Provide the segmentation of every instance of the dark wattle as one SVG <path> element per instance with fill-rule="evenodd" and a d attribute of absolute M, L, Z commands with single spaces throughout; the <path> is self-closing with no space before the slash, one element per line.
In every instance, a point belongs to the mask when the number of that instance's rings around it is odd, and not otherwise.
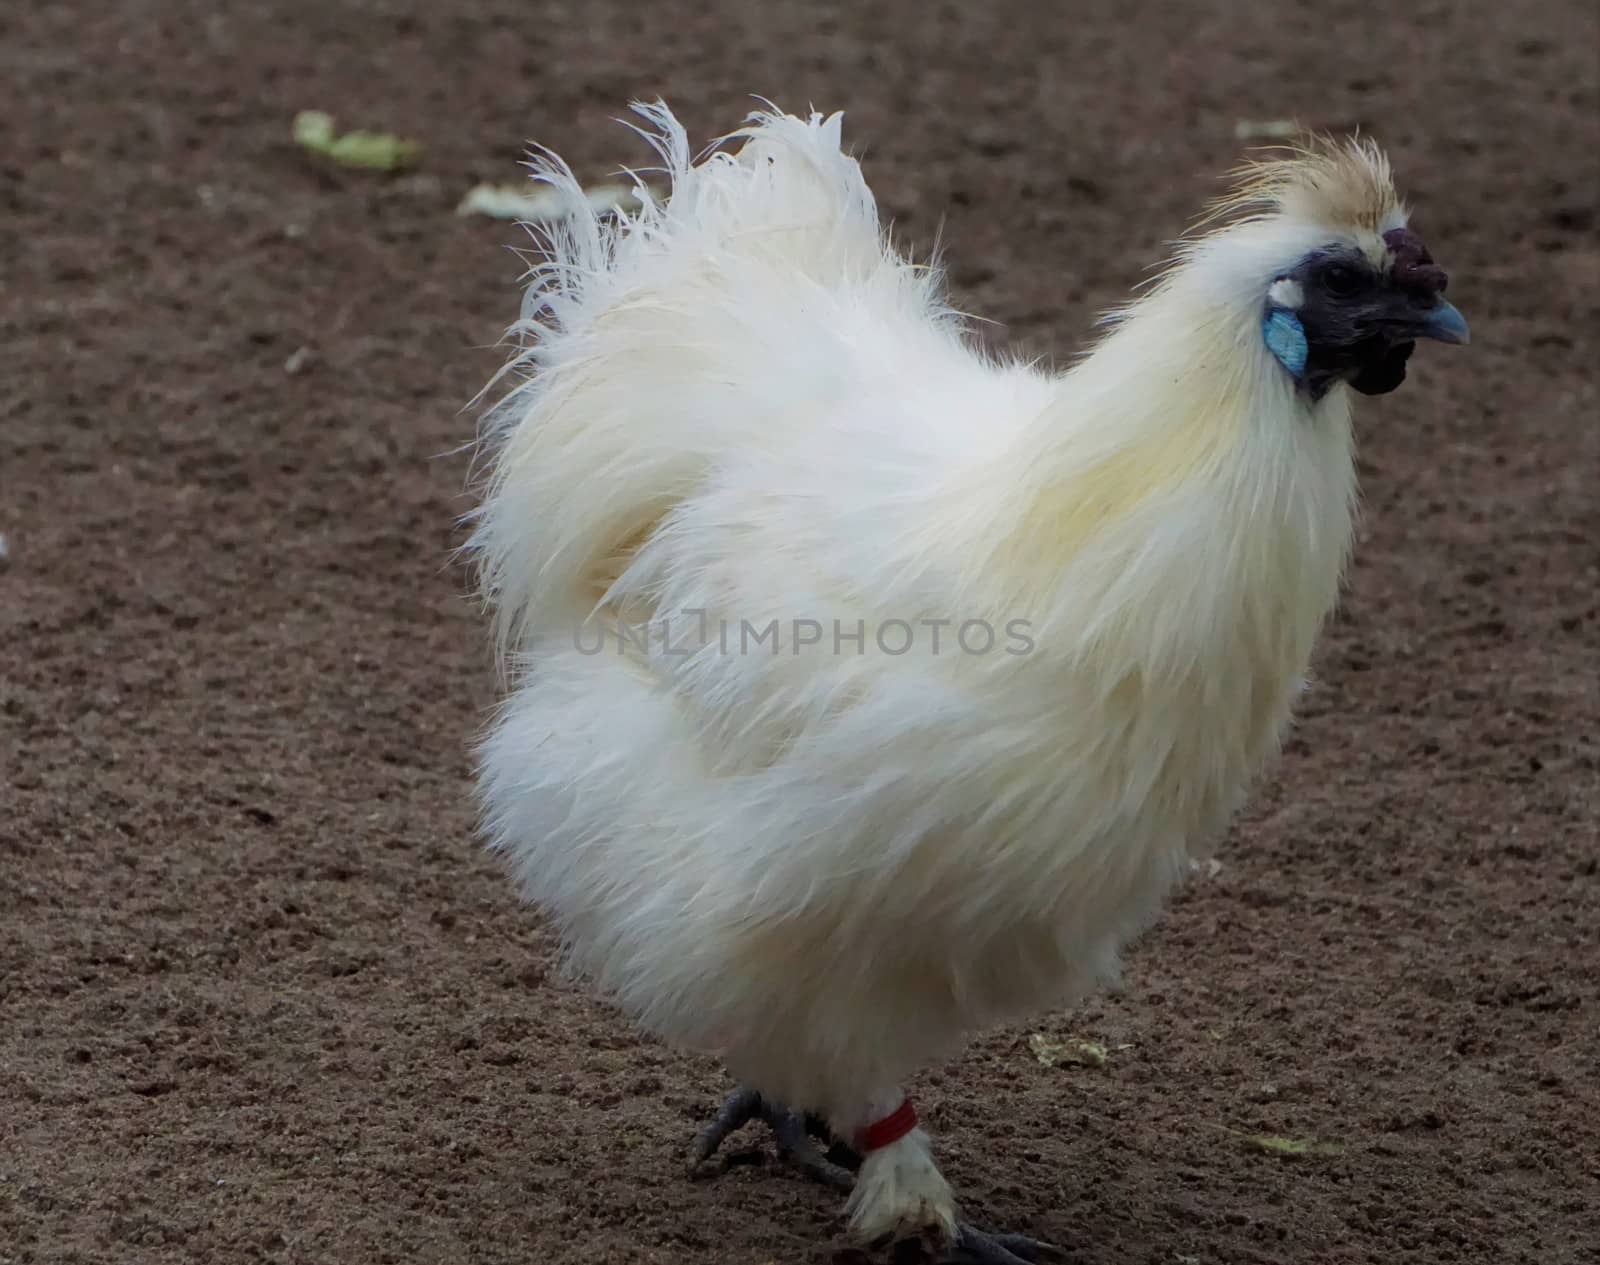
<path fill-rule="evenodd" d="M 1411 340 L 1397 343 L 1376 343 L 1369 354 L 1361 359 L 1357 371 L 1350 381 L 1352 387 L 1363 394 L 1376 395 L 1392 392 L 1404 381 L 1406 374 L 1406 363 L 1415 346 Z"/>

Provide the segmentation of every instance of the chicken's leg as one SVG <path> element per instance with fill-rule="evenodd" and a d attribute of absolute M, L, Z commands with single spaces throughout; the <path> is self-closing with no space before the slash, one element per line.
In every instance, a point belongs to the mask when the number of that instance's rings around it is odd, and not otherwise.
<path fill-rule="evenodd" d="M 853 1192 L 864 1158 L 839 1139 L 818 1116 L 798 1113 L 770 1101 L 751 1088 L 737 1089 L 695 1138 L 690 1155 L 690 1174 L 695 1173 L 729 1135 L 756 1118 L 767 1122 L 777 1140 L 781 1157 L 798 1171 L 833 1190 Z M 1064 1259 L 1059 1249 L 1026 1236 L 984 1232 L 964 1222 L 957 1222 L 952 1246 L 937 1258 L 937 1265 L 1026 1265 Z"/>

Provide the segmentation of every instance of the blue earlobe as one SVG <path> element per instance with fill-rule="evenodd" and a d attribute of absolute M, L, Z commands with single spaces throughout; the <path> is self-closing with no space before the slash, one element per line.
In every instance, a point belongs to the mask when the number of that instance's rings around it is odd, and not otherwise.
<path fill-rule="evenodd" d="M 1291 376 L 1298 380 L 1304 376 L 1308 358 L 1308 342 L 1301 322 L 1293 312 L 1284 308 L 1271 308 L 1263 317 L 1263 336 L 1268 349 Z"/>

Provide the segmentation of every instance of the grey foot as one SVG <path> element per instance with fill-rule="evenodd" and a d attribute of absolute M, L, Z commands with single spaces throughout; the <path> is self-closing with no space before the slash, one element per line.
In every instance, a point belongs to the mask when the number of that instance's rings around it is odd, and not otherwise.
<path fill-rule="evenodd" d="M 887 1245 L 887 1260 L 892 1265 L 1045 1265 L 1070 1259 L 1060 1248 L 1022 1235 L 984 1232 L 964 1223 L 959 1223 L 956 1243 L 941 1254 L 931 1250 L 925 1239 L 916 1238 L 897 1241 Z M 849 1248 L 835 1255 L 834 1265 L 879 1265 L 884 1258 L 877 1253 L 858 1248 Z"/>
<path fill-rule="evenodd" d="M 756 1091 L 741 1087 L 734 1092 L 695 1138 L 690 1151 L 689 1169 L 692 1176 L 715 1153 L 727 1137 L 751 1121 L 760 1119 L 770 1127 L 784 1162 L 804 1175 L 832 1189 L 848 1193 L 854 1185 L 854 1176 L 848 1169 L 833 1161 L 818 1148 L 814 1136 L 827 1137 L 825 1126 L 814 1117 L 807 1117 L 769 1101 Z"/>
<path fill-rule="evenodd" d="M 958 1224 L 957 1242 L 953 1251 L 941 1260 L 940 1265 L 1042 1265 L 1046 1262 L 1059 1262 L 1068 1260 L 1066 1253 L 1058 1247 L 1023 1235 L 981 1231 L 965 1223 Z"/>
<path fill-rule="evenodd" d="M 733 1093 L 695 1137 L 690 1153 L 689 1172 L 694 1176 L 729 1136 L 753 1120 L 762 1120 L 772 1131 L 782 1159 L 795 1170 L 829 1188 L 848 1194 L 854 1184 L 854 1171 L 860 1167 L 861 1156 L 833 1136 L 819 1116 L 797 1113 L 767 1100 L 755 1090 L 741 1087 Z M 1069 1259 L 1061 1249 L 1023 1235 L 987 1232 L 960 1222 L 955 1246 L 937 1260 L 936 1265 L 1044 1265 Z M 910 1240 L 892 1245 L 889 1256 L 894 1263 L 929 1261 L 921 1242 Z M 842 1261 L 871 1259 L 857 1249 L 848 1249 L 839 1256 Z"/>

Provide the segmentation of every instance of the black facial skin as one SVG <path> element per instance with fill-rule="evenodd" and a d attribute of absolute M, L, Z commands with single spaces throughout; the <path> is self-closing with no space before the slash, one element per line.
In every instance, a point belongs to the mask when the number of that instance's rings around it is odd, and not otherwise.
<path fill-rule="evenodd" d="M 1414 335 L 1439 298 L 1396 285 L 1377 271 L 1363 253 L 1352 248 L 1332 247 L 1308 256 L 1287 276 L 1300 285 L 1304 298 L 1295 312 L 1307 338 L 1308 356 L 1302 384 L 1313 400 L 1319 400 L 1336 381 L 1345 380 L 1356 390 L 1372 396 L 1396 390 L 1406 376 L 1406 362 L 1414 348 Z"/>

